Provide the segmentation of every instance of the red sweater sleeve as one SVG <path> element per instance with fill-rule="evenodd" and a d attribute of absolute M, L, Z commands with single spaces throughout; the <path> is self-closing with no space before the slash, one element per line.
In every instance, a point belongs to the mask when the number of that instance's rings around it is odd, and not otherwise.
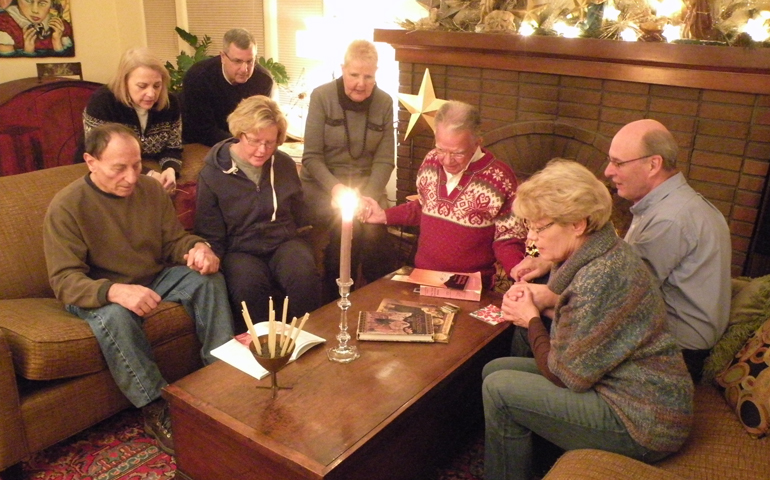
<path fill-rule="evenodd" d="M 422 209 L 419 200 L 414 200 L 394 207 L 388 208 L 385 212 L 388 225 L 407 225 L 411 226 L 420 225 Z"/>

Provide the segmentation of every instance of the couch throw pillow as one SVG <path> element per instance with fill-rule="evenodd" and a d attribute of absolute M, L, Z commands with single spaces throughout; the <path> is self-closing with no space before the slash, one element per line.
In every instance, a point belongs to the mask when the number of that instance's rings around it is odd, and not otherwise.
<path fill-rule="evenodd" d="M 749 283 L 743 288 L 736 292 L 731 301 L 730 317 L 729 322 L 730 325 L 751 321 L 758 319 L 763 320 L 767 319 L 770 314 L 770 275 L 751 279 Z M 741 278 L 733 279 L 734 283 L 741 281 Z"/>
<path fill-rule="evenodd" d="M 177 185 L 176 191 L 173 199 L 173 203 L 177 213 L 178 218 L 186 231 L 192 231 L 194 226 L 195 211 L 196 207 L 197 181 L 189 181 Z"/>
<path fill-rule="evenodd" d="M 733 279 L 733 288 L 738 290 L 732 298 L 729 324 L 727 329 L 712 350 L 704 365 L 702 383 L 712 383 L 715 378 L 735 356 L 748 339 L 762 324 L 766 319 L 770 318 L 770 275 L 756 278 L 747 283 L 744 279 Z M 737 285 L 744 285 L 743 288 L 736 288 Z"/>
<path fill-rule="evenodd" d="M 767 435 L 770 422 L 770 319 L 767 319 L 762 325 L 748 340 L 729 365 L 717 378 L 717 383 L 725 389 L 724 394 L 727 402 L 735 412 L 746 430 L 752 437 L 759 438 Z"/>

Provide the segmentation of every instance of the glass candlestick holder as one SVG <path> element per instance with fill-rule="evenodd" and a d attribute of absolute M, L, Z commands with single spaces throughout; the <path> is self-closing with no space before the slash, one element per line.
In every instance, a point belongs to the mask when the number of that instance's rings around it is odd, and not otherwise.
<path fill-rule="evenodd" d="M 340 316 L 340 330 L 336 337 L 339 343 L 336 347 L 331 348 L 326 352 L 329 360 L 341 363 L 347 363 L 351 362 L 360 356 L 356 347 L 347 344 L 351 337 L 348 331 L 347 316 L 347 312 L 352 304 L 349 299 L 350 289 L 354 282 L 352 280 L 342 281 L 339 277 L 336 281 L 339 287 L 340 299 L 337 303 L 341 311 Z"/>

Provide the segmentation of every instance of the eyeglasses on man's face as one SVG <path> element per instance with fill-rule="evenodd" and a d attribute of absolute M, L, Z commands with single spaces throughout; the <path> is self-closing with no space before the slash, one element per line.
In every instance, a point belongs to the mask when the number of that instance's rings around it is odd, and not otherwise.
<path fill-rule="evenodd" d="M 525 221 L 525 225 L 528 230 L 533 233 L 537 235 L 541 234 L 540 233 L 554 225 L 557 222 L 553 221 L 543 226 L 539 227 L 537 227 L 530 223 Z"/>
<path fill-rule="evenodd" d="M 247 144 L 253 148 L 257 148 L 261 146 L 268 150 L 272 149 L 276 146 L 277 142 L 275 141 L 262 141 L 252 138 L 247 134 L 243 133 L 242 136 Z"/>
<path fill-rule="evenodd" d="M 237 67 L 239 68 L 244 65 L 245 65 L 249 68 L 253 67 L 255 64 L 255 58 L 253 58 L 247 61 L 245 60 L 235 58 L 235 59 L 231 58 L 226 51 L 221 52 L 225 55 L 225 57 Z"/>
<path fill-rule="evenodd" d="M 436 146 L 434 150 L 438 156 L 442 157 L 449 156 L 453 160 L 458 161 L 463 160 L 467 156 L 468 152 L 466 151 L 457 151 L 453 152 L 442 149 Z"/>
<path fill-rule="evenodd" d="M 617 168 L 629 163 L 634 162 L 648 158 L 654 155 L 646 155 L 637 158 L 626 160 L 621 160 L 615 159 L 609 156 L 607 158 L 608 163 L 613 166 Z"/>

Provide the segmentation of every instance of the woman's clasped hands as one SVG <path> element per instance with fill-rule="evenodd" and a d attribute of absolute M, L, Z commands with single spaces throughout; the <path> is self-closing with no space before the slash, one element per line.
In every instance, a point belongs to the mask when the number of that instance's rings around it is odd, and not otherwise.
<path fill-rule="evenodd" d="M 504 319 L 524 328 L 528 328 L 531 319 L 540 315 L 540 311 L 536 305 L 532 290 L 530 289 L 531 285 L 525 282 L 520 282 L 511 286 L 504 296 L 501 309 L 502 309 Z"/>

